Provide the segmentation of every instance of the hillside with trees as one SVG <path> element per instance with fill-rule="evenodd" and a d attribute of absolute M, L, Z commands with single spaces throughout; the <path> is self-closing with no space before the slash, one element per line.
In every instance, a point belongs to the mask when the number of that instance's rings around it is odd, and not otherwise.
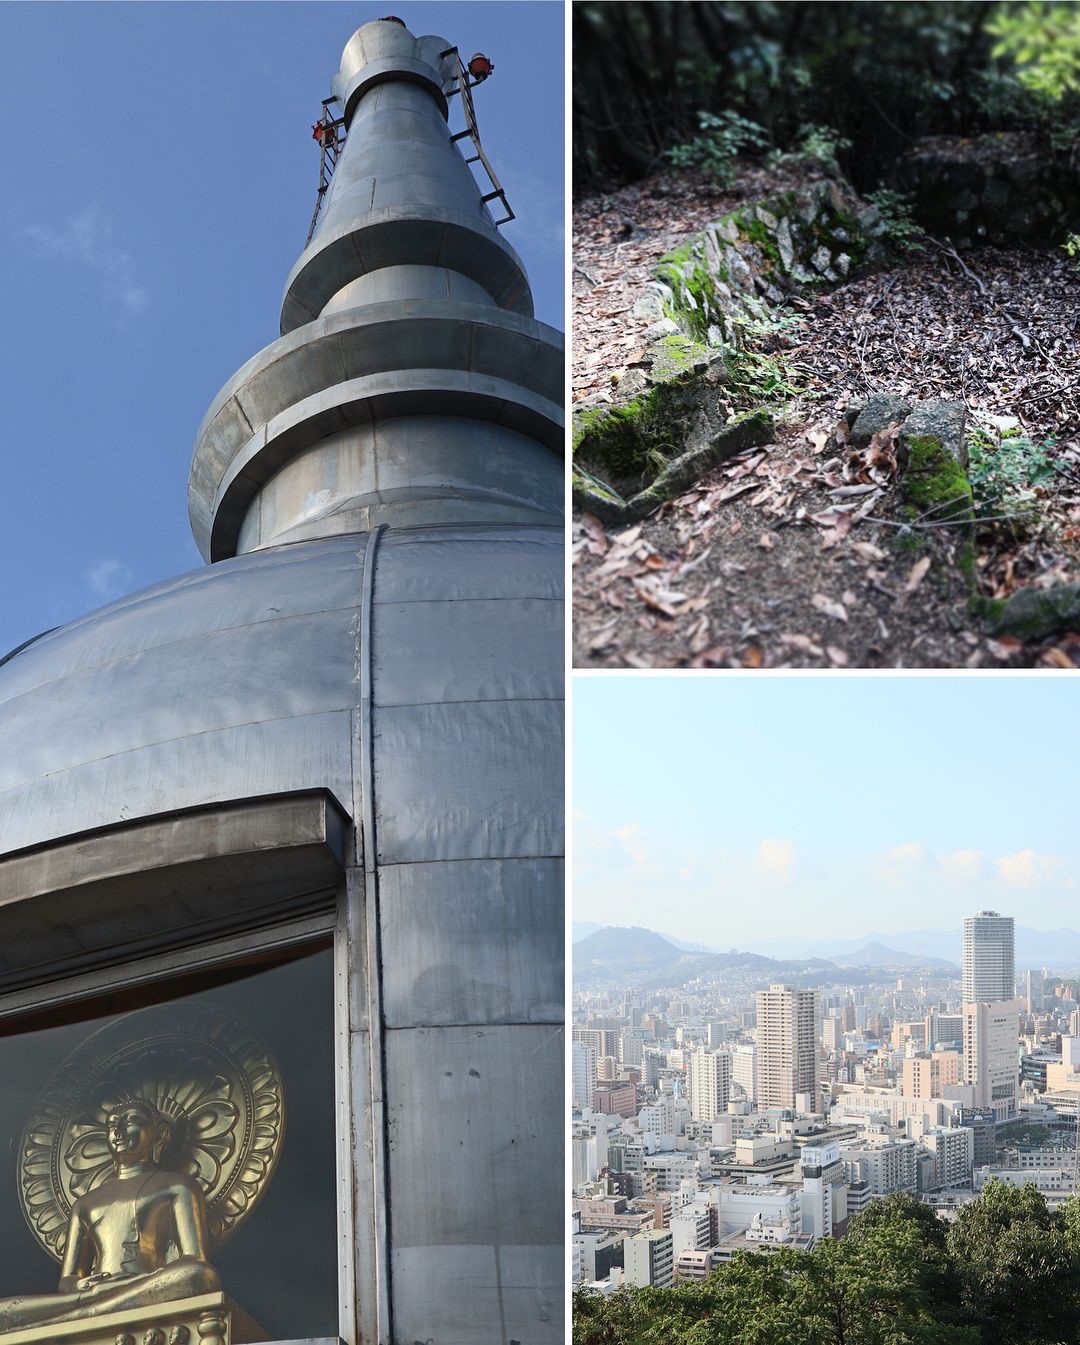
<path fill-rule="evenodd" d="M 1080 647 L 1080 6 L 1059 0 L 813 3 L 578 0 L 573 12 L 575 648 L 578 666 L 1077 666 Z"/>

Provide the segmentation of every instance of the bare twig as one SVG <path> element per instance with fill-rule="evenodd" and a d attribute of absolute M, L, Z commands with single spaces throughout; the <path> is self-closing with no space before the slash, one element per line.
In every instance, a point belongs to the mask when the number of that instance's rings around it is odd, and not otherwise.
<path fill-rule="evenodd" d="M 959 255 L 951 244 L 951 240 L 946 239 L 947 246 L 928 234 L 928 241 L 946 255 L 952 258 L 958 264 L 961 269 L 976 285 L 983 297 L 988 298 L 989 294 L 984 282 L 972 271 Z"/>

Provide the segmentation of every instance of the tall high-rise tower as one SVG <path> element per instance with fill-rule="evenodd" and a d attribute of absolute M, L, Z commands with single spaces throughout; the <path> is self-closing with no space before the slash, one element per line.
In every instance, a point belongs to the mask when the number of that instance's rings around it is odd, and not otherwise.
<path fill-rule="evenodd" d="M 133 595 L 29 643 L 0 664 L 0 1065 L 0 1156 L 18 1154 L 24 1127 L 38 1144 L 34 1100 L 55 1064 L 70 1088 L 101 1055 L 96 1023 L 147 1053 L 162 1077 L 119 1071 L 124 1089 L 152 1088 L 178 1134 L 215 1140 L 201 1174 L 228 1169 L 230 1218 L 267 1199 L 214 1258 L 226 1290 L 275 1339 L 341 1337 L 352 1345 L 431 1340 L 450 1345 L 560 1342 L 563 1328 L 562 763 L 562 336 L 534 319 L 523 264 L 498 231 L 446 118 L 467 79 L 452 43 L 388 19 L 366 24 L 347 42 L 333 87 L 336 164 L 317 230 L 286 279 L 280 337 L 245 363 L 214 400 L 198 434 L 188 492 L 192 527 L 210 566 Z M 65 1112 L 52 1092 L 46 1113 L 60 1138 L 24 1177 L 28 1221 L 43 1215 L 44 1242 L 64 1225 Z M 11 1200 L 0 1211 L 0 1299 L 48 1287 L 32 1237 Z M 245 1019 L 223 1059 L 224 1003 Z M 102 1089 L 117 1087 L 116 1050 L 101 1062 Z M 173 1023 L 201 1025 L 198 1050 L 188 1040 Z M 88 1097 L 79 1125 L 108 1102 Z M 73 1042 L 83 1064 L 63 1070 Z"/>
<path fill-rule="evenodd" d="M 817 1048 L 815 1026 L 815 990 L 775 985 L 757 993 L 757 1091 L 756 1102 L 759 1109 L 772 1107 L 793 1108 L 798 1094 L 809 1094 L 817 1102 Z"/>
<path fill-rule="evenodd" d="M 1004 916 L 992 911 L 982 911 L 963 920 L 962 1000 L 964 1004 L 1012 999 L 1015 992 L 1014 959 L 1014 921 L 1012 916 Z"/>

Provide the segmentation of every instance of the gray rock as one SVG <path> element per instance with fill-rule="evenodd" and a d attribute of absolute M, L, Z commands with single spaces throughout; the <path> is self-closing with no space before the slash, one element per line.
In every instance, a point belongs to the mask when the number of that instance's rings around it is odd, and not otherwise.
<path fill-rule="evenodd" d="M 727 247 L 724 257 L 724 263 L 731 285 L 745 293 L 751 292 L 753 288 L 753 273 L 750 266 L 741 254 L 733 247 Z"/>
<path fill-rule="evenodd" d="M 756 217 L 770 232 L 775 233 L 778 226 L 778 221 L 775 215 L 768 211 L 765 207 L 758 205 L 755 210 Z"/>
<path fill-rule="evenodd" d="M 937 440 L 941 446 L 961 467 L 967 469 L 968 455 L 965 434 L 967 410 L 964 402 L 941 399 L 930 399 L 916 405 L 904 422 L 898 441 L 898 461 L 903 468 L 912 439 L 931 437 Z"/>
<path fill-rule="evenodd" d="M 648 389 L 649 380 L 644 370 L 637 368 L 630 368 L 623 376 L 618 384 L 619 398 L 631 400 Z"/>
<path fill-rule="evenodd" d="M 664 308 L 663 301 L 659 293 L 654 289 L 650 288 L 640 295 L 631 309 L 631 318 L 643 320 L 656 321 L 664 317 Z"/>
<path fill-rule="evenodd" d="M 905 421 L 912 411 L 912 403 L 906 399 L 892 394 L 878 393 L 870 396 L 859 410 L 851 428 L 851 441 L 854 447 L 861 449 L 867 446 L 872 436 L 889 425 Z"/>
<path fill-rule="evenodd" d="M 840 253 L 835 259 L 835 267 L 844 278 L 848 275 L 851 263 L 851 257 L 845 253 Z"/>
<path fill-rule="evenodd" d="M 721 220 L 710 226 L 710 231 L 725 242 L 733 244 L 738 241 L 739 235 L 738 227 L 733 219 L 729 217 Z"/>
<path fill-rule="evenodd" d="M 856 221 L 860 230 L 865 234 L 874 235 L 881 232 L 883 224 L 879 208 L 875 205 L 869 205 L 857 214 Z"/>
<path fill-rule="evenodd" d="M 829 270 L 831 261 L 831 255 L 829 249 L 821 244 L 814 252 L 811 258 L 811 263 L 818 272 L 824 274 Z"/>
<path fill-rule="evenodd" d="M 644 339 L 651 342 L 679 332 L 679 327 L 672 319 L 664 317 L 659 321 L 652 323 L 643 333 Z"/>
<path fill-rule="evenodd" d="M 793 264 L 794 255 L 790 224 L 789 220 L 785 217 L 779 221 L 775 235 L 777 247 L 780 255 L 781 266 L 786 271 L 790 271 Z"/>

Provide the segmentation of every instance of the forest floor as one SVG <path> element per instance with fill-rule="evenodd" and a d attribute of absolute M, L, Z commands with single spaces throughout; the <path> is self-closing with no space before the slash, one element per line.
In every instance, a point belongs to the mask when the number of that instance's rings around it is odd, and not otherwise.
<path fill-rule="evenodd" d="M 574 664 L 579 667 L 894 668 L 1080 666 L 1080 630 L 1027 645 L 1014 637 L 990 638 L 969 611 L 969 586 L 959 562 L 966 544 L 974 538 L 976 590 L 987 597 L 1005 597 L 1024 585 L 1043 587 L 1080 578 L 1080 273 L 1061 250 L 985 248 L 959 256 L 944 242 L 932 240 L 902 263 L 793 302 L 790 322 L 761 340 L 798 393 L 776 407 L 774 442 L 733 458 L 633 528 L 608 528 L 589 513 L 574 517 Z M 666 175 L 575 203 L 573 243 L 573 398 L 603 398 L 643 353 L 645 323 L 629 315 L 661 256 L 717 217 L 776 188 L 776 176 L 754 169 L 726 192 L 686 175 Z M 859 461 L 847 445 L 845 409 L 875 392 L 966 401 L 970 426 L 984 426 L 984 455 L 971 468 L 978 520 L 974 529 L 933 520 L 906 530 L 897 521 L 895 480 Z"/>

